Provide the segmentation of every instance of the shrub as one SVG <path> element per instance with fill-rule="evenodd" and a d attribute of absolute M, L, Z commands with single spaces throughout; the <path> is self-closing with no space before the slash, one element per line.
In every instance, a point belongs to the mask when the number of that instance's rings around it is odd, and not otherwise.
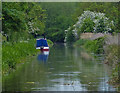
<path fill-rule="evenodd" d="M 84 43 L 88 41 L 85 39 L 80 39 L 78 40 L 74 43 L 74 45 L 79 46 L 86 44 Z"/>
<path fill-rule="evenodd" d="M 51 40 L 47 39 L 48 45 L 51 46 L 53 45 L 53 42 Z"/>
<path fill-rule="evenodd" d="M 91 51 L 98 54 L 101 53 L 105 52 L 103 50 L 104 41 L 104 37 L 101 37 L 95 40 L 88 40 L 84 45 L 86 49 L 87 47 L 88 51 Z"/>
<path fill-rule="evenodd" d="M 74 42 L 75 40 L 75 36 L 73 31 L 73 27 L 72 27 L 67 31 L 66 36 L 66 42 L 71 43 L 69 42 Z"/>

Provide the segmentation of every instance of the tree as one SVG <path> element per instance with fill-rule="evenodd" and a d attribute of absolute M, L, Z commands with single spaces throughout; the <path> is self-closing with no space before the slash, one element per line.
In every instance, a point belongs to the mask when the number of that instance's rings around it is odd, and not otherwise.
<path fill-rule="evenodd" d="M 66 42 L 71 43 L 69 42 L 74 42 L 75 40 L 75 36 L 73 31 L 73 27 L 71 28 L 67 31 L 66 38 Z"/>
<path fill-rule="evenodd" d="M 55 42 L 64 42 L 65 35 L 64 30 L 66 29 L 73 24 L 72 14 L 74 13 L 76 5 L 75 7 L 75 3 L 41 3 L 39 4 L 43 7 L 42 8 L 46 10 L 47 18 L 45 24 L 46 27 L 45 28 L 46 37 L 49 39 L 50 39 Z"/>
<path fill-rule="evenodd" d="M 92 32 L 97 33 L 101 32 L 102 33 L 106 33 L 111 32 L 111 34 L 113 30 L 114 32 L 114 22 L 109 20 L 110 19 L 106 17 L 104 13 L 97 12 L 85 11 L 84 12 L 80 17 L 79 15 L 78 20 L 74 26 L 75 26 L 74 31 L 78 30 L 77 31 L 77 35 L 78 34 L 85 32 Z"/>
<path fill-rule="evenodd" d="M 3 12 L 2 10 L 3 14 L 3 27 L 2 25 L 3 29 L 5 35 L 6 34 L 7 37 L 8 35 L 8 39 L 9 41 L 14 40 L 16 41 L 18 39 L 14 39 L 16 38 L 14 35 L 14 31 L 17 35 L 19 33 L 20 34 L 24 33 L 27 29 L 27 25 L 25 21 L 25 15 L 23 11 L 21 11 L 20 7 L 20 3 L 3 3 Z"/>
<path fill-rule="evenodd" d="M 114 22 L 114 28 L 113 26 L 114 30 L 112 31 L 119 32 L 118 26 L 119 28 L 118 24 L 119 26 L 118 22 L 119 18 L 119 3 L 117 2 L 89 2 L 85 3 L 83 2 L 79 2 L 81 3 L 77 3 L 76 6 L 76 12 L 73 14 L 75 22 L 76 21 L 78 21 L 77 17 L 83 14 L 85 10 L 86 11 L 90 11 L 93 12 L 104 13 L 107 18 L 109 18 L 109 20 Z M 112 32 L 111 30 L 110 32 Z"/>
<path fill-rule="evenodd" d="M 44 11 L 38 3 L 30 3 L 28 6 L 27 13 L 27 17 L 29 29 L 29 34 L 30 32 L 33 36 L 34 34 L 34 38 L 36 35 L 42 35 L 44 32 L 45 24 L 44 23 L 46 18 L 45 9 Z"/>
<path fill-rule="evenodd" d="M 43 9 L 42 9 L 40 5 L 38 5 L 38 3 L 16 2 L 12 3 L 8 2 L 4 2 L 2 3 L 3 5 L 3 31 L 4 33 L 2 34 L 8 38 L 7 40 L 9 41 L 13 41 L 16 42 L 21 40 L 25 40 L 29 38 L 30 38 L 31 34 L 34 38 L 36 35 L 40 35 L 45 32 L 44 31 L 45 26 L 44 24 L 45 20 L 45 16 L 46 16 Z"/>

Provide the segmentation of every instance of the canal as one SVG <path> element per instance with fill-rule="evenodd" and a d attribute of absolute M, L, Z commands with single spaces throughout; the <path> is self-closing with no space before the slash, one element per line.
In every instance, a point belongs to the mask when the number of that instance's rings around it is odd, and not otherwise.
<path fill-rule="evenodd" d="M 3 86 L 2 90 L 5 91 L 116 91 L 116 89 L 112 86 L 107 83 L 110 77 L 110 70 L 111 70 L 108 66 L 103 63 L 103 55 L 96 55 L 93 58 L 94 54 L 90 54 L 86 52 L 83 48 L 77 47 L 68 46 L 64 44 L 55 44 L 52 48 L 51 46 L 49 53 L 47 52 L 41 53 L 39 52 L 37 56 L 35 56 L 27 58 L 22 66 L 14 72 L 4 78 L 3 79 Z"/>

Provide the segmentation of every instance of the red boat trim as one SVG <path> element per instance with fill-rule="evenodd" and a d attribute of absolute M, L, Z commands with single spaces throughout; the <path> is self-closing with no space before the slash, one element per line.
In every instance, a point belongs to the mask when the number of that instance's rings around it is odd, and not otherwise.
<path fill-rule="evenodd" d="M 49 51 L 49 49 L 39 49 L 42 51 Z"/>

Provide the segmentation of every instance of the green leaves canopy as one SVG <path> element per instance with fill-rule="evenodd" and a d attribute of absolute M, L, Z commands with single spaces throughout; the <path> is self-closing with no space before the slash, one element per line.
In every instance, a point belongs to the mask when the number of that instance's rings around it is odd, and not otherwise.
<path fill-rule="evenodd" d="M 41 7 L 41 6 L 36 3 L 30 3 L 16 2 L 12 3 L 8 2 L 5 2 L 1 5 L 3 5 L 3 30 L 4 34 L 2 35 L 6 35 L 9 41 L 16 41 L 14 42 L 21 40 L 30 38 L 31 36 L 34 37 L 35 37 L 36 33 L 38 35 L 40 35 L 44 33 L 45 24 L 44 26 L 45 19 L 45 16 L 44 11 Z M 30 21 L 32 24 L 31 28 L 29 24 Z"/>

